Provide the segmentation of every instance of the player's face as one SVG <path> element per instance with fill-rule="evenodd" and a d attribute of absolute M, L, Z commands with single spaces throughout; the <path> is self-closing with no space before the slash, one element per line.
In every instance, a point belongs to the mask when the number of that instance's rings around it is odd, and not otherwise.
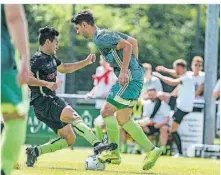
<path fill-rule="evenodd" d="M 151 90 L 147 92 L 148 94 L 149 99 L 154 102 L 156 100 L 157 94 L 155 90 Z"/>
<path fill-rule="evenodd" d="M 201 62 L 192 62 L 191 67 L 193 72 L 196 73 L 200 73 L 198 72 L 202 71 L 203 67 Z"/>
<path fill-rule="evenodd" d="M 75 29 L 77 34 L 86 38 L 90 37 L 88 36 L 87 27 L 85 23 L 83 22 L 80 26 L 80 24 L 75 25 Z"/>
<path fill-rule="evenodd" d="M 177 75 L 181 75 L 185 72 L 185 68 L 179 65 L 176 65 L 174 69 L 175 69 Z"/>
<path fill-rule="evenodd" d="M 48 49 L 48 52 L 51 54 L 56 54 L 56 52 L 58 48 L 58 38 L 57 37 L 52 41 L 48 40 L 46 41 L 46 45 Z"/>

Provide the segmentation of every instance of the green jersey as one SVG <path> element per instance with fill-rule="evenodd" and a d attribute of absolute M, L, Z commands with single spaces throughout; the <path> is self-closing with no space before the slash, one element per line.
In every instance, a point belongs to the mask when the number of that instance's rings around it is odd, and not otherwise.
<path fill-rule="evenodd" d="M 120 70 L 122 64 L 123 56 L 123 51 L 117 49 L 117 45 L 121 39 L 123 39 L 127 40 L 128 36 L 128 35 L 111 31 L 106 29 L 101 29 L 97 28 L 93 38 L 93 41 L 96 45 L 98 49 L 105 59 L 114 69 L 116 76 L 119 76 Z M 132 52 L 128 69 L 129 81 L 143 81 L 144 72 L 144 68 L 143 67 L 138 61 L 134 54 Z"/>
<path fill-rule="evenodd" d="M 128 72 L 129 80 L 124 86 L 120 85 L 118 81 L 115 85 L 112 86 L 112 87 L 107 98 L 107 101 L 116 107 L 116 108 L 121 109 L 129 107 L 133 107 L 136 103 L 138 98 L 139 98 L 143 85 L 144 74 L 144 70 L 143 66 L 139 63 L 137 59 L 133 53 L 131 53 L 131 56 L 128 68 Z M 104 29 L 100 29 L 98 27 L 93 37 L 93 41 L 96 45 L 98 49 L 103 56 L 106 62 L 107 61 L 114 69 L 114 71 L 117 77 L 119 76 L 123 60 L 123 50 L 121 50 L 117 49 L 117 46 L 120 40 L 123 39 L 127 40 L 128 39 L 128 35 L 123 34 Z"/>
<path fill-rule="evenodd" d="M 15 61 L 15 56 L 14 58 L 15 51 L 14 47 L 11 42 L 11 40 L 8 29 L 6 22 L 4 6 L 5 5 L 1 5 L 1 67 L 2 71 L 5 71 L 11 69 L 15 69 L 16 66 Z"/>

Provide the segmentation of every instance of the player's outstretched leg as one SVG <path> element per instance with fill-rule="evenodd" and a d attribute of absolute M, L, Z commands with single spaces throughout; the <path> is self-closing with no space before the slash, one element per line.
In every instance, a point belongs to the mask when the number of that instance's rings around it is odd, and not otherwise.
<path fill-rule="evenodd" d="M 156 161 L 160 156 L 162 154 L 162 150 L 158 148 L 155 147 L 146 136 L 140 126 L 136 123 L 130 118 L 132 110 L 133 109 L 127 108 L 126 108 L 117 112 L 117 118 L 119 123 L 125 131 L 130 134 L 130 135 L 145 151 L 147 155 L 146 155 L 143 166 L 143 170 L 147 170 L 152 168 L 154 165 Z"/>
<path fill-rule="evenodd" d="M 58 150 L 63 149 L 68 147 L 68 145 L 67 141 L 63 138 L 60 137 L 55 139 L 47 143 L 46 144 L 35 147 L 30 147 L 26 148 L 27 160 L 26 164 L 27 164 L 28 167 L 33 167 L 35 162 L 36 162 L 38 156 L 42 155 L 42 154 L 54 152 Z"/>
<path fill-rule="evenodd" d="M 118 146 L 118 144 L 103 144 L 100 139 L 98 139 L 91 129 L 81 120 L 81 118 L 70 106 L 66 106 L 62 111 L 60 118 L 61 121 L 63 122 L 70 123 L 76 133 L 87 140 L 90 144 L 94 146 L 94 150 L 95 154 L 98 154 L 104 151 L 113 150 L 117 148 Z"/>
<path fill-rule="evenodd" d="M 54 139 L 45 144 L 34 147 L 30 147 L 26 148 L 27 160 L 26 164 L 27 164 L 28 167 L 33 167 L 37 159 L 40 155 L 53 152 L 66 148 L 71 145 L 75 143 L 75 139 L 76 137 L 70 124 L 67 125 L 60 129 L 55 129 L 55 125 L 54 127 L 51 125 L 52 128 L 60 137 Z"/>

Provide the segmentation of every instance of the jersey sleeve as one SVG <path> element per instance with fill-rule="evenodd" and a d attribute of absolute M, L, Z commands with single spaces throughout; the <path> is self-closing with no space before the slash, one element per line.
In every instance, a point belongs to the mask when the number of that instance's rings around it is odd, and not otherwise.
<path fill-rule="evenodd" d="M 127 40 L 129 36 L 123 33 L 118 32 L 117 34 L 122 38 L 126 40 Z"/>
<path fill-rule="evenodd" d="M 97 40 L 97 45 L 99 48 L 106 49 L 104 48 L 111 49 L 117 49 L 117 45 L 121 39 L 124 39 L 117 33 L 113 32 L 110 32 L 106 33 L 101 35 L 103 36 L 99 36 Z"/>
<path fill-rule="evenodd" d="M 33 56 L 30 61 L 30 65 L 31 73 L 32 71 L 35 75 L 36 73 L 36 72 L 41 70 L 42 69 L 42 65 L 44 64 L 42 59 L 36 56 Z"/>
<path fill-rule="evenodd" d="M 57 66 L 59 66 L 62 62 L 61 63 L 60 59 L 58 59 L 55 55 L 54 58 L 56 62 Z"/>

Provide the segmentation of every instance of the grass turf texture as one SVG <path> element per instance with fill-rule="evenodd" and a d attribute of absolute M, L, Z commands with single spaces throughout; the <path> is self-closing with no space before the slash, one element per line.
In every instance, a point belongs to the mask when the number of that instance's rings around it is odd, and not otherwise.
<path fill-rule="evenodd" d="M 155 166 L 151 170 L 147 171 L 142 171 L 142 164 L 144 157 L 143 155 L 122 154 L 122 161 L 121 165 L 113 165 L 107 164 L 105 170 L 106 171 L 86 171 L 84 166 L 84 162 L 87 157 L 92 154 L 92 149 L 84 148 L 77 148 L 73 150 L 67 149 L 58 151 L 54 153 L 46 154 L 39 157 L 36 163 L 34 168 L 28 168 L 25 163 L 26 157 L 24 148 L 20 156 L 19 161 L 21 166 L 20 170 L 14 170 L 13 175 L 134 175 L 138 174 L 163 175 L 220 175 L 219 166 L 219 160 L 206 159 L 192 158 L 182 158 L 160 157 Z"/>

